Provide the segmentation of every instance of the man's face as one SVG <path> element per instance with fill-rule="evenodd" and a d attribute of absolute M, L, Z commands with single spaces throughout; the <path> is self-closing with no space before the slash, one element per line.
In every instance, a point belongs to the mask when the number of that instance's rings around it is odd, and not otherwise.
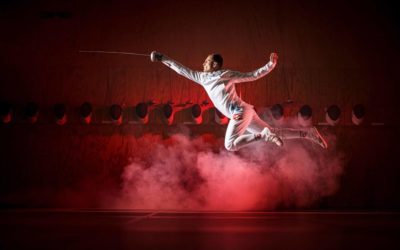
<path fill-rule="evenodd" d="M 209 55 L 205 60 L 203 64 L 203 71 L 206 72 L 213 72 L 215 70 L 216 64 L 213 60 L 213 59 L 212 55 Z"/>

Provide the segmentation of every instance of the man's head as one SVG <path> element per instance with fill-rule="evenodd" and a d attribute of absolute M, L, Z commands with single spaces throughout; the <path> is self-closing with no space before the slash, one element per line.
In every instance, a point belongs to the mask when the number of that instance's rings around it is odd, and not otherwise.
<path fill-rule="evenodd" d="M 219 54 L 210 54 L 205 60 L 203 64 L 203 71 L 206 72 L 211 72 L 216 71 L 221 69 L 223 64 L 223 59 L 221 55 Z"/>

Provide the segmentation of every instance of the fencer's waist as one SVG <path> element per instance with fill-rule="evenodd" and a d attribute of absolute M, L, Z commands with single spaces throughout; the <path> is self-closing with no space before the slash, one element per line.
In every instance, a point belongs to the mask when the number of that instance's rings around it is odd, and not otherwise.
<path fill-rule="evenodd" d="M 214 104 L 215 108 L 216 108 L 224 115 L 230 119 L 231 119 L 234 114 L 242 113 L 245 107 L 253 107 L 253 106 L 243 101 L 234 101 L 232 102 L 228 102 L 220 104 Z"/>

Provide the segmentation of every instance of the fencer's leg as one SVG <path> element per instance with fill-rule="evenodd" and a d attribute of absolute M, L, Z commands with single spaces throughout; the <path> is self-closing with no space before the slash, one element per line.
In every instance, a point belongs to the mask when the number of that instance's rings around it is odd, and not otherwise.
<path fill-rule="evenodd" d="M 320 133 L 316 127 L 310 127 L 308 128 L 301 128 L 297 129 L 291 128 L 274 128 L 273 131 L 275 133 L 284 140 L 297 139 L 305 139 L 317 144 L 323 148 L 328 148 L 328 145 L 326 141 Z"/>
<path fill-rule="evenodd" d="M 254 115 L 252 120 L 248 127 L 248 131 L 252 133 L 258 133 L 263 130 L 267 127 L 271 130 L 272 133 L 276 135 L 283 140 L 300 139 L 306 139 L 315 143 L 319 145 L 324 148 L 328 147 L 327 143 L 315 127 L 305 128 L 272 128 L 264 121 L 256 115 Z"/>
<path fill-rule="evenodd" d="M 225 148 L 230 151 L 237 151 L 242 147 L 259 139 L 255 135 L 251 134 L 244 134 L 248 125 L 250 121 L 248 112 L 244 109 L 238 109 L 234 114 L 233 118 L 229 121 L 226 132 L 225 137 Z"/>
<path fill-rule="evenodd" d="M 282 146 L 283 142 L 281 138 L 273 132 L 271 126 L 264 121 L 260 118 L 259 117 L 255 111 L 254 112 L 251 121 L 247 129 L 248 132 L 259 135 L 264 141 L 268 142 L 272 142 L 276 144 L 278 146 Z"/>
<path fill-rule="evenodd" d="M 285 128 L 281 128 L 277 127 L 279 128 L 273 128 L 272 130 L 284 140 L 297 139 L 305 138 L 307 133 L 305 130 L 305 129 Z"/>
<path fill-rule="evenodd" d="M 225 147 L 230 151 L 236 151 L 252 143 L 261 139 L 261 137 L 254 134 L 245 134 L 238 136 L 233 142 L 229 143 L 225 143 Z"/>
<path fill-rule="evenodd" d="M 273 135 L 267 127 L 265 131 L 259 131 L 256 133 L 245 133 L 249 125 L 252 121 L 253 117 L 256 113 L 252 107 L 244 107 L 240 112 L 236 113 L 230 121 L 226 132 L 225 141 L 225 146 L 227 150 L 234 151 L 239 150 L 239 149 L 252 143 L 260 140 L 264 140 L 273 142 L 280 146 L 282 145 L 282 141 L 277 137 L 274 134 Z"/>

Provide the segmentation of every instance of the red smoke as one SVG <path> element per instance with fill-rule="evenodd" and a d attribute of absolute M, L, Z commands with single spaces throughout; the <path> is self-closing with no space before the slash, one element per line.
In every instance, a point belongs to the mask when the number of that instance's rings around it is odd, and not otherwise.
<path fill-rule="evenodd" d="M 122 176 L 122 192 L 113 202 L 116 208 L 124 209 L 203 210 L 247 210 L 272 209 L 278 207 L 307 207 L 321 197 L 333 194 L 338 188 L 338 178 L 342 172 L 343 166 L 342 159 L 332 150 L 324 150 L 308 142 L 298 141 L 286 142 L 284 148 L 278 148 L 273 145 L 260 142 L 243 149 L 238 153 L 229 152 L 222 148 L 223 142 L 211 136 L 204 136 L 193 139 L 183 135 L 174 135 L 167 139 L 152 135 L 146 135 L 132 142 L 136 151 L 132 153 L 131 163 L 125 167 Z M 111 205 L 107 200 L 107 206 Z"/>

